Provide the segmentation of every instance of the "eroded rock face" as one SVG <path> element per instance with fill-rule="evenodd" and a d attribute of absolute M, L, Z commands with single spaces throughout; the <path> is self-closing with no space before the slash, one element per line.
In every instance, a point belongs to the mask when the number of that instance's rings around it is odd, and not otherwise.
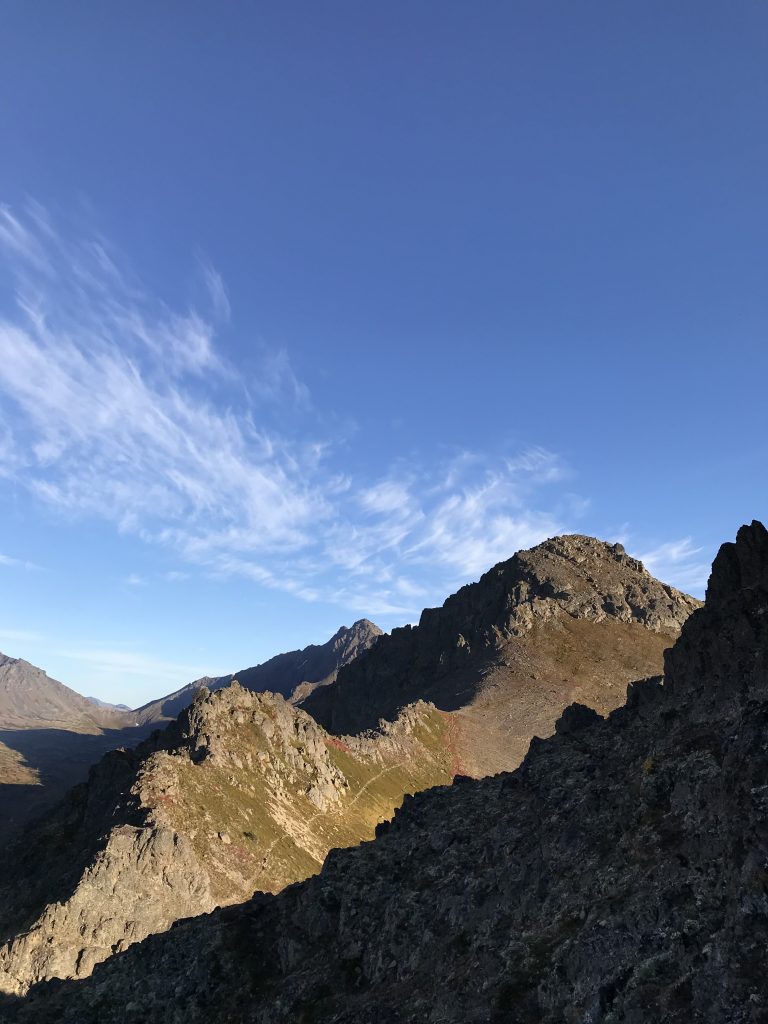
<path fill-rule="evenodd" d="M 0 992 L 19 993 L 47 978 L 85 978 L 97 963 L 153 933 L 164 931 L 176 920 L 210 912 L 216 906 L 247 898 L 255 890 L 276 891 L 319 870 L 328 849 L 372 838 L 377 823 L 391 815 L 405 793 L 450 779 L 450 757 L 441 739 L 445 726 L 439 713 L 424 704 L 413 708 L 383 732 L 344 741 L 329 737 L 310 716 L 274 694 L 252 693 L 235 684 L 214 693 L 201 692 L 175 723 L 133 751 L 114 751 L 92 770 L 89 783 L 76 789 L 52 816 L 29 828 L 5 859 L 0 914 Z"/>
<path fill-rule="evenodd" d="M 568 711 L 552 739 L 535 741 L 518 771 L 481 781 L 465 780 L 410 798 L 375 842 L 330 855 L 321 874 L 283 892 L 182 923 L 103 965 L 83 985 L 43 986 L 5 1011 L 8 1021 L 194 1024 L 215 1019 L 237 1024 L 280 1024 L 302 1020 L 354 1024 L 497 1022 L 507 1024 L 690 1024 L 752 1024 L 768 1020 L 768 895 L 768 532 L 756 522 L 720 551 L 713 570 L 706 606 L 692 615 L 667 659 L 666 675 L 631 685 L 626 705 L 604 719 L 578 707 Z"/>
<path fill-rule="evenodd" d="M 87 779 L 89 770 L 108 750 L 137 745 L 157 727 L 174 720 L 183 708 L 191 704 L 202 685 L 212 690 L 223 688 L 238 678 L 244 687 L 257 691 L 274 691 L 289 697 L 295 689 L 300 698 L 335 680 L 337 670 L 373 644 L 382 631 L 370 621 L 362 618 L 350 627 L 342 627 L 326 642 L 282 654 L 233 675 L 201 678 L 173 693 L 133 711 L 79 695 L 29 663 L 0 654 L 0 845 L 23 825 L 57 803 L 71 787 Z"/>

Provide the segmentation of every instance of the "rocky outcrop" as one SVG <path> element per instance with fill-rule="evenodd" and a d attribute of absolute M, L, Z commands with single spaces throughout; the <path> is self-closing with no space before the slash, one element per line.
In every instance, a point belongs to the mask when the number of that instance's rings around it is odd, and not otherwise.
<path fill-rule="evenodd" d="M 629 687 L 626 704 L 605 719 L 582 707 L 568 709 L 550 740 L 535 740 L 517 772 L 479 781 L 465 780 L 410 798 L 373 843 L 329 855 L 321 874 L 283 892 L 177 925 L 96 969 L 93 978 L 81 985 L 41 986 L 26 1001 L 7 1004 L 8 1021 L 197 1024 L 215 1019 L 237 1024 L 284 1024 L 302 1021 L 353 1024 L 496 1022 L 507 1024 L 690 1024 L 754 1024 L 768 1019 L 766 866 L 768 852 L 768 532 L 755 522 L 716 558 L 705 607 L 692 615 L 667 659 L 665 678 L 646 679 Z"/>
<path fill-rule="evenodd" d="M 390 816 L 405 794 L 450 779 L 450 755 L 443 740 L 444 721 L 437 711 L 422 704 L 410 709 L 383 732 L 344 740 L 329 738 L 310 716 L 274 694 L 252 693 L 235 684 L 212 694 L 202 689 L 176 722 L 134 750 L 113 751 L 92 770 L 88 784 L 78 787 L 53 815 L 28 829 L 0 864 L 4 885 L 0 900 L 0 992 L 19 993 L 45 978 L 85 978 L 97 963 L 177 921 L 250 896 L 254 890 L 276 891 L 319 870 L 329 848 L 353 844 L 373 836 L 377 823 Z"/>
<path fill-rule="evenodd" d="M 111 830 L 103 847 L 86 868 L 72 895 L 62 903 L 48 904 L 29 929 L 16 937 L 0 950 L 0 991 L 23 992 L 31 983 L 48 978 L 71 978 L 88 976 L 96 963 L 151 934 L 164 931 L 176 920 L 212 910 L 216 905 L 207 875 L 201 868 L 191 841 L 171 828 L 156 823 L 142 827 L 125 824 Z"/>
<path fill-rule="evenodd" d="M 357 658 L 369 685 L 351 691 L 392 715 L 355 736 L 331 736 L 309 715 L 275 694 L 251 692 L 237 683 L 221 688 L 229 677 L 196 684 L 174 696 L 186 705 L 176 722 L 134 751 L 115 752 L 93 771 L 89 784 L 22 838 L 27 858 L 7 857 L 8 884 L 0 913 L 6 944 L 0 951 L 0 988 L 14 993 L 49 977 L 84 977 L 99 962 L 148 934 L 164 930 L 177 919 L 247 898 L 255 890 L 275 892 L 318 871 L 330 847 L 348 847 L 372 836 L 377 825 L 389 819 L 405 794 L 449 781 L 455 774 L 485 775 L 520 763 L 532 735 L 550 734 L 562 709 L 575 698 L 605 714 L 619 703 L 629 679 L 661 670 L 663 649 L 695 602 L 655 581 L 619 548 L 588 538 L 565 537 L 524 552 L 449 599 L 442 610 L 426 610 L 419 628 L 376 638 L 376 627 L 364 620 L 338 632 L 328 644 L 285 655 L 241 675 L 256 689 L 276 672 L 286 693 L 297 678 L 313 678 L 350 658 Z M 443 711 L 421 701 L 403 705 L 404 698 L 425 692 L 442 700 Z M 318 690 L 314 697 L 346 687 L 347 667 L 337 683 Z M 127 886 L 136 898 L 119 898 Z M 36 865 L 30 884 L 28 863 Z"/>

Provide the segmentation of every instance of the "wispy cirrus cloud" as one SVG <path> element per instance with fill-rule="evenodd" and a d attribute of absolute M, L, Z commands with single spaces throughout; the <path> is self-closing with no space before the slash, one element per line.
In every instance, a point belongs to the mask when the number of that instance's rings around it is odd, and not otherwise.
<path fill-rule="evenodd" d="M 659 578 L 669 582 L 679 589 L 699 595 L 705 590 L 710 571 L 710 561 L 702 555 L 704 549 L 695 545 L 691 537 L 686 537 L 678 540 L 663 543 L 645 552 L 638 555 L 649 571 Z"/>
<path fill-rule="evenodd" d="M 13 557 L 6 554 L 0 553 L 0 566 L 11 568 L 19 568 L 28 571 L 36 572 L 41 571 L 41 567 L 33 562 Z"/>
<path fill-rule="evenodd" d="M 148 581 L 145 576 L 135 573 L 130 573 L 120 581 L 125 585 L 131 587 L 142 587 L 147 585 Z"/>
<path fill-rule="evenodd" d="M 135 650 L 100 647 L 80 647 L 57 648 L 54 652 L 57 657 L 71 660 L 79 665 L 84 664 L 92 667 L 97 676 L 107 678 L 149 679 L 156 683 L 168 682 L 172 684 L 181 679 L 190 679 L 200 673 L 200 664 L 175 662 L 143 654 Z"/>
<path fill-rule="evenodd" d="M 15 216 L 7 205 L 0 204 L 0 245 L 17 257 L 35 266 L 39 269 L 45 268 L 47 263 L 44 246 L 42 246 L 35 230 L 31 229 Z"/>
<path fill-rule="evenodd" d="M 44 639 L 43 634 L 36 631 L 29 630 L 2 629 L 0 632 L 0 641 L 5 642 L 10 642 L 29 643 L 39 641 Z"/>
<path fill-rule="evenodd" d="M 0 245 L 13 280 L 15 307 L 0 314 L 0 474 L 11 477 L 65 517 L 98 516 L 152 544 L 166 545 L 185 561 L 215 575 L 239 575 L 310 601 L 330 601 L 372 614 L 406 615 L 418 609 L 426 596 L 473 577 L 497 561 L 566 527 L 552 489 L 568 478 L 558 455 L 534 446 L 507 457 L 467 451 L 449 453 L 428 467 L 413 459 L 373 478 L 355 479 L 346 472 L 333 438 L 325 435 L 319 416 L 307 423 L 312 400 L 284 351 L 261 348 L 257 368 L 246 377 L 216 341 L 217 327 L 232 316 L 225 286 L 215 269 L 201 257 L 203 307 L 174 311 L 146 291 L 104 239 L 71 240 L 56 230 L 46 212 L 36 205 L 22 216 L 0 209 Z M 286 422 L 285 410 L 302 410 L 301 431 Z"/>
<path fill-rule="evenodd" d="M 231 308 L 228 294 L 223 279 L 204 254 L 198 253 L 198 261 L 205 286 L 209 293 L 214 312 L 219 320 L 223 322 L 229 322 L 231 315 Z"/>

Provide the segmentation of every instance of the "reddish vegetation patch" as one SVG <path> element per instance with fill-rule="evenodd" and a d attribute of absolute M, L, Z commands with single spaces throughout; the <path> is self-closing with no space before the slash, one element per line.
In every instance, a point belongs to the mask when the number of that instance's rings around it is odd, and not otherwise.
<path fill-rule="evenodd" d="M 343 752 L 351 754 L 352 752 L 351 748 L 341 740 L 332 736 L 326 736 L 325 739 L 326 745 L 333 747 Z"/>
<path fill-rule="evenodd" d="M 242 863 L 254 862 L 254 855 L 241 845 L 233 845 L 231 848 L 232 852 L 238 861 Z"/>
<path fill-rule="evenodd" d="M 451 767 L 450 769 L 452 777 L 470 774 L 461 758 L 458 747 L 458 734 L 459 724 L 455 716 L 449 712 L 438 711 L 445 723 L 445 744 L 451 756 Z"/>

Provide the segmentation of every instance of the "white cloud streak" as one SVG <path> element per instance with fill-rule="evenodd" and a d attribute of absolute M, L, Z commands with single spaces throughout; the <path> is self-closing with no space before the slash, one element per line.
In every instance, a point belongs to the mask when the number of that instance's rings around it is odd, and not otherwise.
<path fill-rule="evenodd" d="M 146 578 L 136 573 L 130 573 L 120 581 L 125 585 L 132 587 L 142 587 L 147 585 L 148 581 Z"/>
<path fill-rule="evenodd" d="M 20 559 L 0 553 L 0 566 L 11 568 L 20 568 L 27 571 L 37 572 L 41 571 L 41 567 L 33 562 Z"/>
<path fill-rule="evenodd" d="M 40 269 L 44 269 L 47 263 L 44 250 L 34 232 L 17 219 L 6 205 L 0 203 L 0 244 L 14 255 Z"/>
<path fill-rule="evenodd" d="M 710 570 L 710 561 L 701 557 L 703 549 L 695 546 L 691 536 L 674 541 L 666 542 L 638 555 L 640 559 L 652 574 L 682 590 L 698 595 L 702 595 L 706 586 Z"/>
<path fill-rule="evenodd" d="M 171 662 L 142 654 L 138 652 L 114 649 L 92 648 L 79 647 L 59 649 L 54 652 L 57 656 L 93 665 L 97 671 L 107 676 L 134 676 L 153 679 L 170 677 L 175 678 L 191 678 L 199 669 L 199 664 Z"/>
<path fill-rule="evenodd" d="M 44 639 L 43 635 L 39 632 L 28 630 L 0 629 L 0 641 L 7 642 L 11 642 L 28 643 L 40 641 Z"/>
<path fill-rule="evenodd" d="M 196 309 L 175 312 L 146 293 L 103 239 L 71 242 L 55 231 L 44 210 L 35 206 L 23 219 L 0 207 L 0 244 L 12 276 L 17 305 L 0 316 L 0 474 L 23 484 L 42 501 L 66 517 L 98 516 L 150 543 L 166 545 L 187 562 L 215 575 L 239 575 L 310 601 L 330 601 L 370 614 L 404 616 L 418 610 L 425 596 L 442 594 L 517 551 L 565 528 L 559 516 L 540 508 L 541 499 L 568 476 L 558 456 L 537 447 L 508 458 L 493 458 L 474 452 L 453 453 L 438 466 L 401 465 L 378 479 L 354 480 L 344 469 L 331 441 L 323 436 L 292 435 L 276 423 L 275 409 L 312 409 L 308 390 L 295 374 L 285 351 L 262 348 L 259 369 L 245 380 L 215 343 L 216 325 L 232 316 L 226 290 L 218 272 L 201 259 L 207 315 Z"/>

